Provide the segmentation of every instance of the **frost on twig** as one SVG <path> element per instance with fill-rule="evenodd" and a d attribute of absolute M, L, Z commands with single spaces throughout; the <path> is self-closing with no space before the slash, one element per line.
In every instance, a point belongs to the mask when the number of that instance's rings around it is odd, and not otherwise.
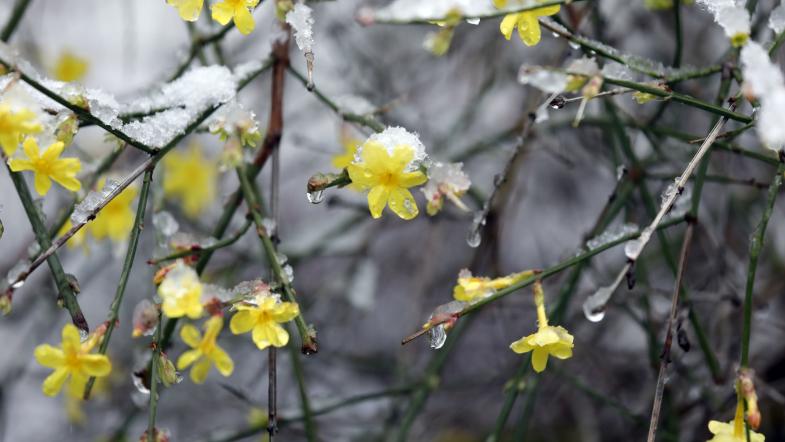
<path fill-rule="evenodd" d="M 308 90 L 313 90 L 314 85 L 313 80 L 313 64 L 314 60 L 313 49 L 314 42 L 313 33 L 313 27 L 314 21 L 311 8 L 302 3 L 297 3 L 292 10 L 286 14 L 286 21 L 292 28 L 294 32 L 295 41 L 298 47 L 303 53 L 306 60 L 308 81 L 307 86 Z"/>

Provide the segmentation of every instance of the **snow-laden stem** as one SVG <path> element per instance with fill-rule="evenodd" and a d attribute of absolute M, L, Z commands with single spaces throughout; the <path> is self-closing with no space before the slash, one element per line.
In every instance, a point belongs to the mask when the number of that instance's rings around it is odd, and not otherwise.
<path fill-rule="evenodd" d="M 119 311 L 136 254 L 139 239 L 144 226 L 144 218 L 154 169 L 152 166 L 145 171 L 142 185 L 139 196 L 135 218 L 129 237 L 128 247 L 126 253 L 119 281 L 116 290 L 115 296 L 110 306 L 110 310 L 106 322 L 106 330 L 100 345 L 99 350 L 99 354 L 106 354 L 113 331 L 117 323 L 119 316 Z M 85 390 L 83 395 L 85 400 L 89 399 L 91 390 L 94 384 L 96 377 L 91 377 L 85 387 Z"/>

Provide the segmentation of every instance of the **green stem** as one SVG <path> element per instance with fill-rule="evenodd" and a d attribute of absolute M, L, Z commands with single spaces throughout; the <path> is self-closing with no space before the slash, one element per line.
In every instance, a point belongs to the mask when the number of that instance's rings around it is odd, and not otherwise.
<path fill-rule="evenodd" d="M 29 5 L 32 0 L 17 0 L 6 24 L 3 28 L 2 33 L 0 33 L 0 40 L 7 43 L 15 31 Z"/>
<path fill-rule="evenodd" d="M 51 241 L 48 232 L 22 173 L 12 172 L 6 162 L 4 156 L 0 155 L 0 159 L 5 164 L 14 185 L 18 194 L 39 246 L 40 250 L 48 250 L 51 246 Z M 47 256 L 46 261 L 50 269 L 65 308 L 67 309 L 75 326 L 83 332 L 89 332 L 89 327 L 76 298 L 76 294 L 64 270 L 61 262 L 55 252 Z M 13 284 L 8 290 L 14 290 Z"/>
<path fill-rule="evenodd" d="M 293 370 L 297 383 L 302 413 L 301 417 L 304 422 L 305 427 L 306 437 L 309 442 L 313 442 L 317 441 L 316 428 L 314 417 L 316 414 L 312 409 L 305 382 L 304 371 L 301 360 L 301 356 L 294 346 L 290 345 L 286 347 L 290 350 L 290 354 Z"/>
<path fill-rule="evenodd" d="M 674 59 L 672 64 L 674 68 L 679 68 L 682 60 L 683 46 L 683 32 L 681 16 L 681 0 L 674 0 L 673 8 L 674 16 L 674 25 L 676 33 L 675 38 L 675 44 Z"/>
<path fill-rule="evenodd" d="M 137 209 L 133 226 L 130 233 L 128 247 L 125 257 L 120 277 L 106 322 L 106 331 L 100 345 L 99 350 L 99 354 L 106 354 L 113 331 L 117 323 L 119 316 L 119 311 L 136 254 L 139 239 L 143 227 L 146 208 L 154 168 L 150 167 L 145 173 L 137 205 Z M 91 390 L 94 384 L 96 377 L 91 377 L 86 385 L 84 393 L 84 400 L 89 399 Z"/>
<path fill-rule="evenodd" d="M 252 220 L 246 220 L 245 224 L 233 235 L 218 241 L 209 246 L 188 249 L 165 256 L 160 258 L 149 260 L 147 264 L 156 265 L 166 262 L 190 256 L 213 252 L 222 248 L 228 247 L 236 242 L 245 234 L 252 224 Z"/>
<path fill-rule="evenodd" d="M 261 211 L 261 205 L 256 196 L 251 183 L 246 172 L 238 167 L 237 172 L 242 192 L 246 202 L 247 207 L 256 226 L 257 234 L 261 242 L 270 266 L 276 279 L 279 283 L 282 289 L 284 299 L 289 302 L 296 302 L 295 292 L 278 259 L 275 248 L 264 225 L 263 218 Z M 309 333 L 307 324 L 304 319 L 301 311 L 295 318 L 295 323 L 301 338 L 303 352 L 307 354 L 314 353 L 318 350 L 317 344 L 314 338 Z"/>
<path fill-rule="evenodd" d="M 152 442 L 156 441 L 155 434 L 155 425 L 158 400 L 158 379 L 159 375 L 158 371 L 161 352 L 162 350 L 160 344 L 162 336 L 161 333 L 161 313 L 159 310 L 158 323 L 152 344 L 153 349 L 150 373 L 150 387 L 149 410 L 147 434 L 147 442 Z"/>
<path fill-rule="evenodd" d="M 749 353 L 752 323 L 753 293 L 758 261 L 763 245 L 764 238 L 768 222 L 772 214 L 778 191 L 783 181 L 783 173 L 785 173 L 785 158 L 783 157 L 769 188 L 766 205 L 759 223 L 750 241 L 750 254 L 745 291 L 742 338 L 741 347 L 740 366 L 746 369 L 749 365 Z"/>

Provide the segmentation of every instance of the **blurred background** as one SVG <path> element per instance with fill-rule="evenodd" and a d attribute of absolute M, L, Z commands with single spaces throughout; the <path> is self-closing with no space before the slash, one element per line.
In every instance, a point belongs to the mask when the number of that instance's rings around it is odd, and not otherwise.
<path fill-rule="evenodd" d="M 409 421 L 408 441 L 482 441 L 493 431 L 511 387 L 509 381 L 529 360 L 508 350 L 509 343 L 533 332 L 537 323 L 529 287 L 460 320 L 456 336 L 440 351 L 431 350 L 425 338 L 401 347 L 400 340 L 420 328 L 436 306 L 450 301 L 457 274 L 464 267 L 480 275 L 499 276 L 525 269 L 550 267 L 579 253 L 617 185 L 617 169 L 631 166 L 609 124 L 608 102 L 628 121 L 649 122 L 662 103 L 635 104 L 628 94 L 589 101 L 584 123 L 573 129 L 577 101 L 550 113 L 549 120 L 535 125 L 500 188 L 478 249 L 466 244 L 473 216 L 450 205 L 435 218 L 425 215 L 423 194 L 415 192 L 421 215 L 408 223 L 386 212 L 382 219 L 371 219 L 363 195 L 344 189 L 327 191 L 325 202 L 316 206 L 307 201 L 304 186 L 311 175 L 332 170 L 330 159 L 342 151 L 342 130 L 362 140 L 370 131 L 349 125 L 287 73 L 284 96 L 284 127 L 281 151 L 280 247 L 294 266 L 294 284 L 307 319 L 318 331 L 320 353 L 302 358 L 311 405 L 316 409 L 362 393 L 390 392 L 317 417 L 319 441 L 394 440 Z M 475 189 L 465 203 L 479 210 L 517 146 L 522 121 L 544 99 L 540 92 L 517 82 L 520 64 L 560 66 L 585 54 L 545 31 L 536 48 L 502 38 L 497 18 L 458 26 L 448 54 L 438 58 L 422 47 L 433 25 L 359 25 L 354 18 L 359 7 L 381 8 L 387 1 L 311 1 L 315 20 L 314 79 L 318 89 L 332 99 L 365 100 L 378 109 L 378 120 L 417 132 L 433 160 L 462 161 Z M 561 441 L 644 440 L 646 433 L 674 279 L 664 255 L 678 256 L 684 225 L 667 229 L 668 251 L 655 238 L 636 266 L 637 284 L 618 289 L 601 323 L 587 321 L 580 304 L 599 287 L 609 285 L 626 261 L 622 245 L 594 257 L 579 275 L 561 324 L 575 336 L 574 357 L 563 361 L 552 359 L 543 374 L 528 373 L 502 435 L 502 440 Z M 679 308 L 682 345 L 674 345 L 661 422 L 660 440 L 708 440 L 707 420 L 732 420 L 750 236 L 758 223 L 774 168 L 763 162 L 719 150 L 712 155 L 709 174 L 733 179 L 706 182 L 684 283 L 692 302 Z M 149 358 L 149 340 L 130 338 L 134 305 L 153 296 L 153 267 L 145 263 L 160 251 L 149 213 L 109 354 L 116 369 L 91 401 L 77 405 L 41 394 L 40 383 L 49 372 L 34 361 L 33 348 L 42 342 L 57 343 L 68 314 L 54 304 L 56 290 L 44 265 L 15 293 L 13 313 L 0 320 L 0 440 L 13 441 L 138 439 L 147 425 L 147 398 L 134 387 L 131 374 Z M 82 83 L 127 99 L 163 83 L 187 55 L 191 43 L 188 27 L 164 0 L 33 0 L 9 43 L 42 72 L 52 76 L 59 56 L 70 52 L 89 63 Z M 267 408 L 267 357 L 246 337 L 225 332 L 219 341 L 236 362 L 235 374 L 225 379 L 213 371 L 205 384 L 197 387 L 188 378 L 160 395 L 157 426 L 168 429 L 174 441 L 219 440 L 248 428 L 251 410 Z M 768 441 L 785 441 L 785 330 L 782 275 L 785 263 L 785 206 L 775 205 L 756 279 L 751 358 L 763 416 L 761 431 Z M 671 64 L 675 44 L 673 11 L 646 9 L 643 0 L 605 0 L 576 3 L 560 13 L 565 22 L 572 14 L 585 15 L 578 31 L 626 52 Z M 82 287 L 79 301 L 92 328 L 104 321 L 120 274 L 125 245 L 103 240 L 83 248 L 63 248 L 58 254 Z M 626 132 L 636 156 L 647 164 L 643 183 L 655 199 L 685 166 L 697 145 L 628 127 Z M 729 47 L 727 39 L 708 13 L 691 4 L 681 7 L 684 64 L 703 66 L 717 63 Z M 35 239 L 6 172 L 0 174 L 0 217 L 6 230 L 0 241 L 0 273 L 5 274 L 27 254 Z M 259 276 L 264 259 L 253 231 L 215 255 L 203 280 L 227 287 Z M 231 30 L 221 43 L 228 66 L 267 57 L 276 20 L 270 1 L 255 10 L 256 30 L 248 37 Z M 234 173 L 221 173 L 214 203 L 196 218 L 187 217 L 179 206 L 162 198 L 159 182 L 152 187 L 155 208 L 173 213 L 181 232 L 206 238 L 221 214 L 221 202 L 238 186 Z M 280 441 L 306 440 L 302 423 L 285 418 L 300 415 L 300 400 L 287 351 L 278 352 Z M 709 114 L 673 102 L 666 107 L 655 126 L 705 137 L 713 120 Z M 238 101 L 255 113 L 264 131 L 270 108 L 270 73 L 261 76 L 239 94 Z M 74 138 L 75 153 L 87 163 L 96 162 L 114 147 L 99 128 L 87 127 Z M 645 227 L 652 218 L 638 190 L 631 192 L 609 230 L 630 222 Z M 719 378 L 714 380 L 686 317 L 690 308 L 698 315 L 718 360 Z M 710 102 L 715 98 L 720 75 L 679 83 L 676 89 Z M 570 284 L 569 269 L 543 281 L 549 308 Z M 205 133 L 189 136 L 182 145 L 195 144 L 209 157 L 217 158 L 224 143 Z M 127 148 L 109 174 L 123 177 L 142 161 L 143 154 Z M 752 37 L 765 43 L 773 38 L 765 23 L 776 1 L 760 0 L 755 18 L 764 24 Z M 58 187 L 43 202 L 50 220 L 66 203 L 68 194 Z M 751 130 L 734 141 L 770 157 Z M 219 29 L 204 10 L 195 31 L 205 36 Z M 15 0 L 0 0 L 0 24 L 8 19 Z M 291 49 L 292 66 L 304 73 L 303 55 Z M 270 179 L 268 166 L 257 181 L 265 193 Z M 174 360 L 186 347 L 178 339 L 169 353 Z M 237 214 L 230 232 L 242 226 L 244 216 Z M 241 440 L 260 440 L 262 431 Z M 207 64 L 219 63 L 207 50 Z"/>

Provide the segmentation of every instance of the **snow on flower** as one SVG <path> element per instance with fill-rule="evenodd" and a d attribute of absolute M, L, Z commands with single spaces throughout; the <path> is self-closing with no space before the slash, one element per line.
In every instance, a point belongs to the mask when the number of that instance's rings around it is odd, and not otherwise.
<path fill-rule="evenodd" d="M 755 42 L 750 42 L 741 50 L 741 60 L 744 77 L 744 89 L 747 94 L 758 98 L 761 104 L 757 124 L 757 130 L 762 142 L 768 147 L 779 151 L 785 144 L 785 127 L 781 122 L 781 117 L 785 112 L 785 81 L 779 68 L 771 62 L 768 52 L 759 44 Z"/>
<path fill-rule="evenodd" d="M 437 162 L 428 168 L 428 181 L 425 186 L 421 189 L 425 196 L 427 201 L 427 213 L 432 216 L 439 212 L 443 206 L 445 197 L 447 198 L 460 208 L 465 211 L 469 210 L 460 199 L 471 186 L 471 182 L 467 175 L 462 171 L 463 163 L 445 163 Z"/>
<path fill-rule="evenodd" d="M 162 300 L 162 310 L 165 315 L 171 318 L 186 316 L 192 319 L 198 319 L 202 314 L 204 309 L 201 300 L 203 288 L 198 275 L 192 268 L 185 265 L 182 261 L 178 261 L 172 269 L 168 271 L 158 288 L 158 293 Z"/>
<path fill-rule="evenodd" d="M 739 0 L 698 0 L 698 3 L 708 9 L 713 15 L 715 20 L 724 30 L 726 35 L 731 41 L 733 46 L 740 47 L 744 45 L 749 38 L 751 27 L 750 15 L 743 1 Z"/>

